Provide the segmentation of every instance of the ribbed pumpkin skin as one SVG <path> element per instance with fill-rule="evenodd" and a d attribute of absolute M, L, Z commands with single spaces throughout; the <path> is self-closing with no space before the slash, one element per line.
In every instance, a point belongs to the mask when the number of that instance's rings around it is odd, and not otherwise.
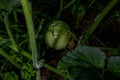
<path fill-rule="evenodd" d="M 62 21 L 53 21 L 48 27 L 47 31 L 46 29 L 45 37 L 45 41 L 48 46 L 57 50 L 64 49 L 67 45 L 70 38 L 69 29 L 68 25 Z"/>

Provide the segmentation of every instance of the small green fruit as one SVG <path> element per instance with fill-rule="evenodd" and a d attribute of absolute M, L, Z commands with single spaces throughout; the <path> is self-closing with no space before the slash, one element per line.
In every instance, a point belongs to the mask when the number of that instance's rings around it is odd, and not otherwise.
<path fill-rule="evenodd" d="M 67 24 L 62 21 L 55 21 L 51 23 L 46 31 L 45 36 L 45 41 L 48 46 L 57 50 L 64 49 L 67 45 L 70 38 L 69 30 L 70 30 Z"/>

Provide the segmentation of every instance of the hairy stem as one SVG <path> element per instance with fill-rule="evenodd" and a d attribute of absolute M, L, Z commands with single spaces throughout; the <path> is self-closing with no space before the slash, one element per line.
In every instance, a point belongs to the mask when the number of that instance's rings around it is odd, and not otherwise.
<path fill-rule="evenodd" d="M 35 36 L 34 27 L 33 28 L 34 25 L 33 24 L 31 11 L 30 6 L 28 0 L 21 0 L 22 2 L 23 9 L 26 21 L 29 35 L 30 42 L 31 46 L 32 56 L 33 61 L 33 65 L 36 69 L 37 65 L 37 49 Z"/>
<path fill-rule="evenodd" d="M 35 36 L 35 32 L 33 23 L 32 18 L 32 12 L 31 14 L 32 10 L 30 4 L 28 0 L 20 0 L 22 1 L 22 5 L 25 17 L 27 25 L 27 27 L 29 35 L 30 42 L 32 54 L 33 66 L 37 69 L 38 69 L 42 66 L 38 64 L 38 57 L 37 48 Z M 36 75 L 36 80 L 37 80 L 41 77 L 39 76 L 41 75 Z M 37 74 L 41 71 L 39 69 L 39 72 L 36 72 L 36 74 Z"/>
<path fill-rule="evenodd" d="M 9 21 L 8 16 L 8 14 L 4 14 L 4 21 L 8 34 L 11 41 L 13 45 L 15 51 L 19 52 L 18 46 L 14 38 L 11 30 Z"/>

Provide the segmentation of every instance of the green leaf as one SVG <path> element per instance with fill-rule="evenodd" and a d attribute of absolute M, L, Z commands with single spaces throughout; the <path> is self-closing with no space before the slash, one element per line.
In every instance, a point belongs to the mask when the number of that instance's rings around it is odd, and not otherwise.
<path fill-rule="evenodd" d="M 108 70 L 109 71 L 116 74 L 120 74 L 120 57 L 118 56 L 114 57 L 111 57 L 109 58 L 108 67 L 107 66 Z"/>
<path fill-rule="evenodd" d="M 73 50 L 69 52 L 68 52 L 67 56 L 63 57 L 63 58 L 59 63 L 60 65 L 64 65 L 61 67 L 65 68 L 65 66 L 72 66 L 70 65 L 75 66 L 77 65 L 78 67 L 78 65 L 81 66 L 87 67 L 94 66 L 97 68 L 103 68 L 104 64 L 105 56 L 104 54 L 100 49 L 93 47 L 81 46 L 83 47 L 78 47 Z"/>
<path fill-rule="evenodd" d="M 70 76 L 72 78 L 75 80 L 101 80 L 101 77 L 99 76 L 101 76 L 99 72 L 98 73 L 96 69 L 96 72 L 94 68 L 92 68 L 78 67 L 70 67 L 69 69 L 68 67 L 68 72 L 67 72 Z"/>
<path fill-rule="evenodd" d="M 104 63 L 105 57 L 104 53 L 98 48 L 85 46 L 80 46 L 82 47 L 78 47 L 71 51 L 67 53 L 67 55 L 62 58 L 58 64 L 58 69 L 74 78 L 76 80 L 76 79 L 89 80 L 94 80 L 93 77 L 96 78 L 93 76 L 96 76 L 97 80 L 99 80 L 101 76 L 98 69 L 102 70 L 103 69 L 100 69 L 104 67 Z"/>
<path fill-rule="evenodd" d="M 0 14 L 3 14 L 7 12 L 11 12 L 14 6 L 17 5 L 17 7 L 20 2 L 20 0 L 0 0 Z"/>
<path fill-rule="evenodd" d="M 60 69 L 62 69 L 73 66 L 79 66 L 88 67 L 92 66 L 83 61 L 77 56 L 75 55 L 78 53 L 75 53 L 75 50 L 73 50 L 71 51 L 66 55 L 68 56 L 63 57 L 61 61 L 59 62 L 58 67 Z"/>
<path fill-rule="evenodd" d="M 18 76 L 15 72 L 11 71 L 12 72 L 0 73 L 0 78 L 2 78 L 2 80 L 18 80 Z"/>
<path fill-rule="evenodd" d="M 82 47 L 77 47 L 74 52 L 75 53 L 77 53 L 75 55 L 79 57 L 79 59 L 91 64 L 92 65 L 98 68 L 103 68 L 104 66 L 105 55 L 104 54 L 99 48 L 91 47 L 84 46 Z"/>
<path fill-rule="evenodd" d="M 25 80 L 31 80 L 31 78 L 35 76 L 35 72 L 36 72 L 33 68 L 33 66 L 29 63 L 24 63 L 20 72 L 21 74 L 22 79 Z"/>
<path fill-rule="evenodd" d="M 9 45 L 10 44 L 10 40 L 8 39 L 4 39 L 0 40 L 0 47 L 4 47 Z"/>

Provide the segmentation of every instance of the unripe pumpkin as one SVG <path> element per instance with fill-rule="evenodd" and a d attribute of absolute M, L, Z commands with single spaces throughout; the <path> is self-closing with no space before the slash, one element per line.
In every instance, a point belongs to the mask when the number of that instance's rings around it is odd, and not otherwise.
<path fill-rule="evenodd" d="M 45 33 L 45 41 L 48 46 L 57 50 L 64 49 L 67 45 L 70 38 L 69 30 L 70 30 L 67 24 L 62 21 L 60 21 L 56 20 L 58 21 L 53 21 L 48 27 Z"/>

